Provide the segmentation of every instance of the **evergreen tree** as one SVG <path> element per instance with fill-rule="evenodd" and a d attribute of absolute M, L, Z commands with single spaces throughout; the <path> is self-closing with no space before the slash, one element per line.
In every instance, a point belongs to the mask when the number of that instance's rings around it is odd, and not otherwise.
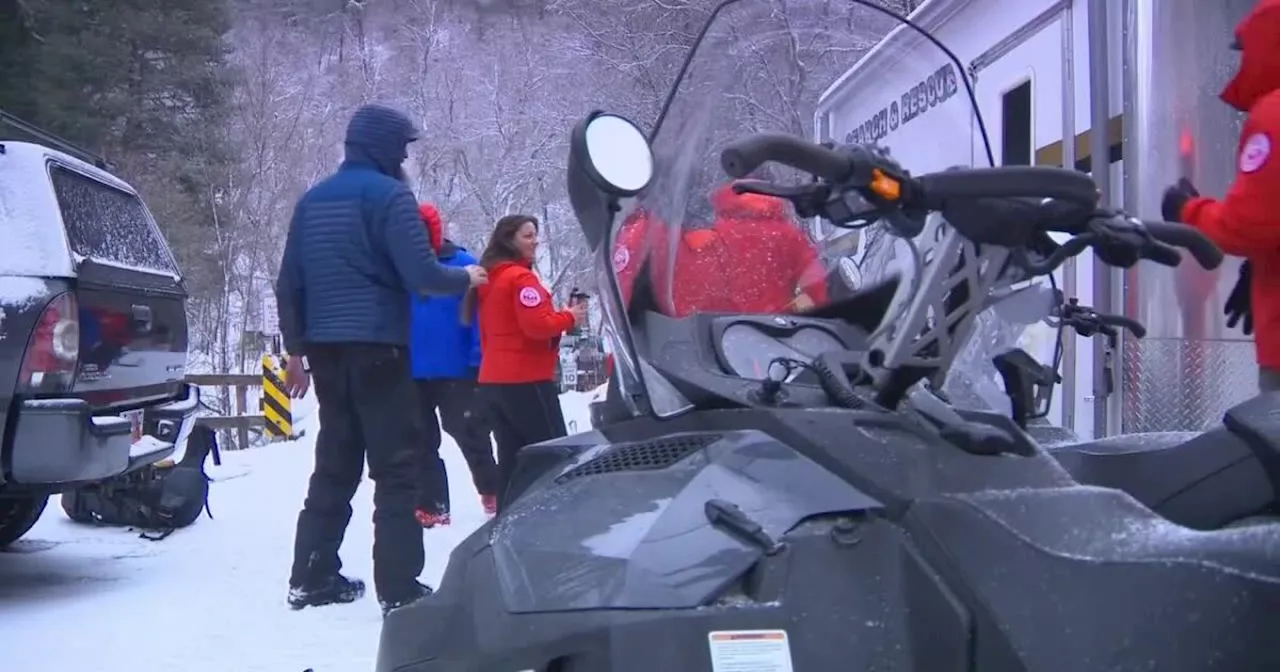
<path fill-rule="evenodd" d="M 207 228 L 218 213 L 212 195 L 236 160 L 235 149 L 209 137 L 224 137 L 233 74 L 228 62 L 230 50 L 225 38 L 232 24 L 227 0 L 0 0 L 0 108 L 40 127 L 107 156 L 119 174 L 141 190 L 188 272 L 199 271 L 201 228 Z M 0 138 L 14 134 L 0 126 Z"/>

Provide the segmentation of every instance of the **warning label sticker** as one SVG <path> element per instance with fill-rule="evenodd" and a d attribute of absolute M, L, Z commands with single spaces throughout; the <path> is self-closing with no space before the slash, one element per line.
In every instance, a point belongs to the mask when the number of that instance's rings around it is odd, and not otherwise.
<path fill-rule="evenodd" d="M 785 630 L 745 630 L 741 631 L 713 631 L 708 634 L 712 672 L 793 672 L 788 637 Z"/>

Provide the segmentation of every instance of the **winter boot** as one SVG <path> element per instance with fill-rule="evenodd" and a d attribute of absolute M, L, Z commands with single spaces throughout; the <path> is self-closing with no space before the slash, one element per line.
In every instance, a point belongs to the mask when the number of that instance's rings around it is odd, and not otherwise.
<path fill-rule="evenodd" d="M 304 586 L 290 586 L 288 597 L 288 603 L 292 609 L 299 610 L 309 606 L 314 607 L 336 604 L 346 604 L 359 600 L 365 593 L 365 583 L 361 580 L 336 574 L 323 580 Z"/>
<path fill-rule="evenodd" d="M 492 517 L 496 515 L 497 511 L 497 499 L 496 495 L 487 494 L 485 495 L 481 495 L 481 500 L 484 511 L 487 516 Z"/>
<path fill-rule="evenodd" d="M 419 582 L 415 582 L 415 590 L 410 594 L 398 599 L 381 599 L 380 604 L 382 611 L 384 617 L 393 610 L 409 605 L 425 597 L 430 595 L 434 592 L 432 588 Z"/>
<path fill-rule="evenodd" d="M 439 513 L 435 513 L 422 509 L 418 509 L 415 513 L 415 517 L 423 528 L 430 529 L 438 526 L 443 527 L 451 524 L 451 515 L 447 512 Z"/>

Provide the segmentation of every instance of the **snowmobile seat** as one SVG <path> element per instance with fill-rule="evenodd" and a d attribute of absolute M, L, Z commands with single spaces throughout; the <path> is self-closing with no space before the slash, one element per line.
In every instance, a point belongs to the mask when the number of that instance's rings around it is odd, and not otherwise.
<path fill-rule="evenodd" d="M 1265 393 L 1256 396 L 1229 409 L 1224 416 L 1224 425 L 1250 448 L 1266 472 L 1273 486 L 1280 492 L 1280 413 L 1276 413 L 1280 405 L 1280 393 Z"/>
<path fill-rule="evenodd" d="M 1079 483 L 1122 490 L 1167 520 L 1195 529 L 1216 529 L 1264 510 L 1274 503 L 1276 495 L 1272 482 L 1255 452 L 1243 438 L 1225 427 L 1218 427 L 1204 433 L 1178 432 L 1137 433 L 1050 447 L 1049 451 Z"/>

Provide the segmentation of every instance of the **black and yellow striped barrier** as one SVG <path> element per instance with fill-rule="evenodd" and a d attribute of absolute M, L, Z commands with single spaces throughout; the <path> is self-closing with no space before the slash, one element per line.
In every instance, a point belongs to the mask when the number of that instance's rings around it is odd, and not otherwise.
<path fill-rule="evenodd" d="M 280 365 L 273 356 L 268 354 L 262 357 L 262 392 L 261 403 L 266 434 L 275 439 L 294 438 L 292 427 L 291 401 L 284 384 L 284 373 Z"/>

